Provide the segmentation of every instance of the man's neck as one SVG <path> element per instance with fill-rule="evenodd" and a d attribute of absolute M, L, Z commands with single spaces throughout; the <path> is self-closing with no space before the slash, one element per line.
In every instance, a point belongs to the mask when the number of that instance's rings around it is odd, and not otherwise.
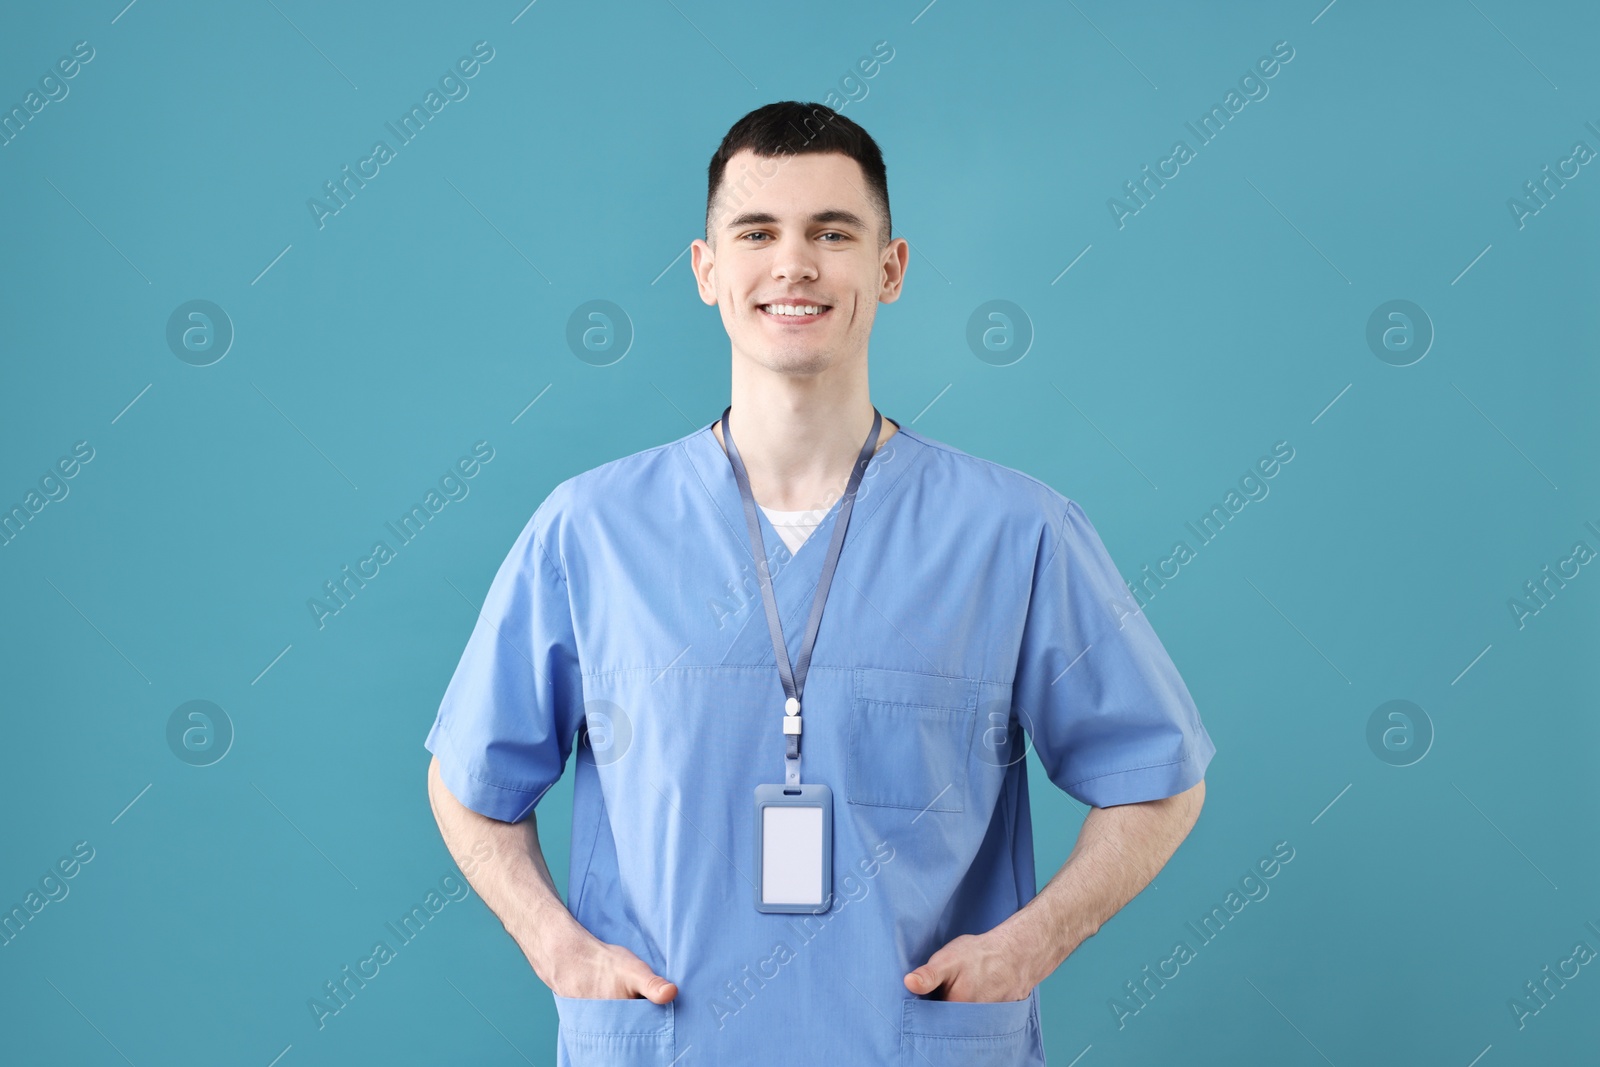
<path fill-rule="evenodd" d="M 745 362 L 735 357 L 733 372 L 730 423 L 758 505 L 776 510 L 795 511 L 829 506 L 842 495 L 874 416 L 868 392 L 864 363 L 810 376 L 781 375 L 760 367 L 752 373 Z M 878 447 L 899 429 L 885 417 L 880 428 Z M 712 430 L 721 444 L 720 418 Z"/>

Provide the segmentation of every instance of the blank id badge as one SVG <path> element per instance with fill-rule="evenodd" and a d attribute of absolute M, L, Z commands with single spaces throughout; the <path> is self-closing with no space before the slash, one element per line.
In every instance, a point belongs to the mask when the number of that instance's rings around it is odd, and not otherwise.
<path fill-rule="evenodd" d="M 831 908 L 833 810 L 831 788 L 821 783 L 790 786 L 774 784 L 755 787 L 755 841 L 759 875 L 755 889 L 755 905 L 759 912 L 820 914 Z"/>

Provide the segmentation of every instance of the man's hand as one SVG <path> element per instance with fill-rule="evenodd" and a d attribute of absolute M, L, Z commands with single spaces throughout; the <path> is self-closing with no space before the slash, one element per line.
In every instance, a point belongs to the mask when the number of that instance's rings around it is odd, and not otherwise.
<path fill-rule="evenodd" d="M 1002 926 L 983 934 L 958 936 L 933 954 L 925 964 L 904 977 L 907 990 L 920 995 L 934 994 L 936 999 L 971 1002 L 1015 1001 L 1027 998 L 1040 980 L 1026 946 L 1013 941 Z"/>
<path fill-rule="evenodd" d="M 674 999 L 678 990 L 675 984 L 655 974 L 647 964 L 624 946 L 609 944 L 584 932 L 566 935 L 557 943 L 550 945 L 548 973 L 541 976 L 554 994 L 568 998 L 629 999 L 641 996 L 657 1004 L 665 1004 Z"/>
<path fill-rule="evenodd" d="M 654 974 L 649 966 L 626 947 L 608 944 L 594 937 L 571 915 L 557 893 L 539 844 L 536 816 L 531 815 L 519 824 L 491 819 L 463 805 L 444 784 L 436 757 L 428 768 L 429 797 L 444 840 L 471 885 L 511 935 L 540 979 L 558 995 L 594 999 L 630 999 L 640 996 L 662 1005 L 676 998 L 676 984 Z"/>
<path fill-rule="evenodd" d="M 1185 791 L 1163 799 L 1090 809 L 1071 855 L 1047 885 L 1023 907 L 985 934 L 957 936 L 903 980 L 912 993 L 955 1001 L 989 1002 L 1024 999 L 1076 948 L 1145 887 L 1166 862 L 1196 822 L 1206 793 L 1203 779 Z"/>

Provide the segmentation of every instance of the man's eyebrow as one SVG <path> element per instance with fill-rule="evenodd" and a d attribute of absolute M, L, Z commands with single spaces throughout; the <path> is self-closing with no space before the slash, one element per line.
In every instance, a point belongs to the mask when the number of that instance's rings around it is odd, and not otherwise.
<path fill-rule="evenodd" d="M 861 217 L 850 211 L 842 209 L 828 209 L 811 214 L 809 221 L 813 224 L 838 224 L 864 231 L 868 227 Z M 779 219 L 773 214 L 765 212 L 746 212 L 735 216 L 726 223 L 723 229 L 735 229 L 752 225 L 770 225 L 778 223 Z"/>

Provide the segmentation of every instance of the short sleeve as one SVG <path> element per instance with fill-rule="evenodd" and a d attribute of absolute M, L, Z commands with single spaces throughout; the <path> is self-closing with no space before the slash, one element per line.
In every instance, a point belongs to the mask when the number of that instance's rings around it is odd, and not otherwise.
<path fill-rule="evenodd" d="M 484 815 L 506 822 L 520 822 L 560 777 L 582 718 L 582 686 L 565 577 L 539 540 L 540 514 L 536 511 L 496 573 L 474 627 L 447 688 L 425 745 L 439 760 L 443 782 L 462 804 Z"/>
<path fill-rule="evenodd" d="M 1051 549 L 1041 537 L 1042 561 L 1036 565 L 1012 695 L 1013 707 L 1051 781 L 1082 803 L 1102 807 L 1166 798 L 1199 783 L 1215 750 L 1186 686 L 1079 504 L 1058 495 L 1065 508 Z"/>

